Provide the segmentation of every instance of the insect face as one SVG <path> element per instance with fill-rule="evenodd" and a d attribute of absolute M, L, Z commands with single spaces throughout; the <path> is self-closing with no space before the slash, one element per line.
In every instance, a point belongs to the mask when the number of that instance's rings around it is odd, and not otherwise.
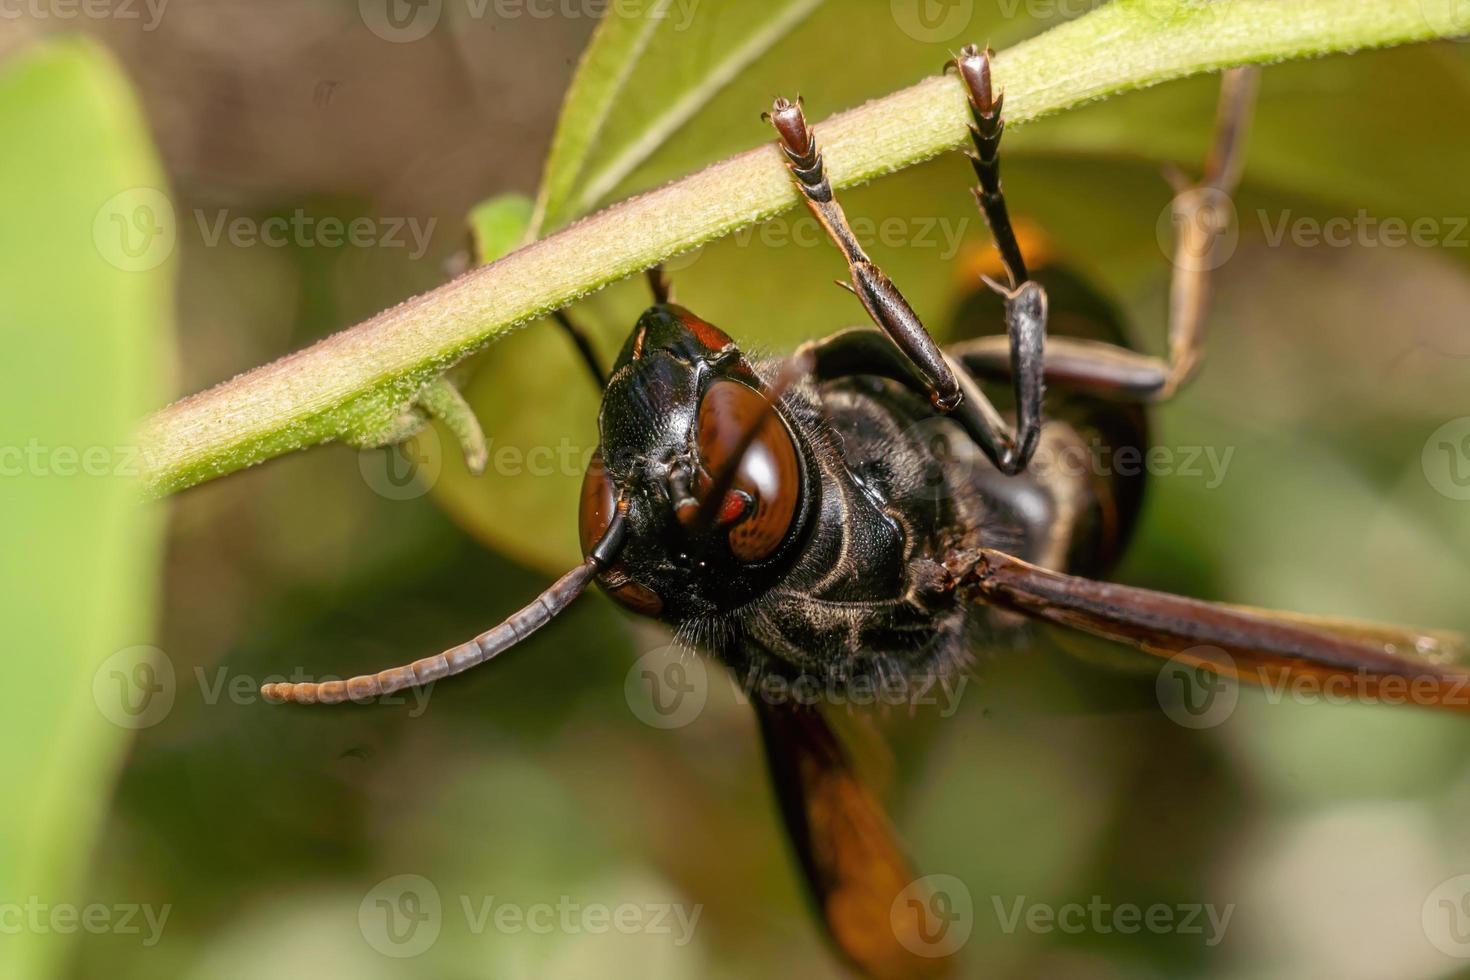
<path fill-rule="evenodd" d="M 760 377 L 726 334 L 681 307 L 661 303 L 643 313 L 626 343 L 606 388 L 600 418 L 601 444 L 583 482 L 579 526 L 584 552 L 589 553 L 607 527 L 620 500 L 624 504 L 629 533 L 619 559 L 598 579 L 611 596 L 632 610 L 676 622 L 733 609 L 761 593 L 789 560 L 812 509 L 816 483 L 810 477 L 810 451 L 779 407 L 768 400 Z"/>

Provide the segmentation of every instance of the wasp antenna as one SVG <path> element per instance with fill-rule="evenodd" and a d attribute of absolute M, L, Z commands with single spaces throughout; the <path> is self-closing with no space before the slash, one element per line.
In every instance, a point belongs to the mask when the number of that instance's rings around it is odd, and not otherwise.
<path fill-rule="evenodd" d="M 621 548 L 626 534 L 626 504 L 621 502 L 607 530 L 584 563 L 561 577 L 532 602 L 495 627 L 467 642 L 436 655 L 373 674 L 361 675 L 344 680 L 320 682 L 264 684 L 261 694 L 270 701 L 305 704 L 334 704 L 365 699 L 406 689 L 424 686 L 482 664 L 527 638 L 563 611 L 584 591 L 594 575 L 609 565 Z"/>

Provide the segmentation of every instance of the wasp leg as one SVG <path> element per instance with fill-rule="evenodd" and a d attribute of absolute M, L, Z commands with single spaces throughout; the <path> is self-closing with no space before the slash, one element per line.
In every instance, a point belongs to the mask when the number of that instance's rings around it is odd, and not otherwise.
<path fill-rule="evenodd" d="M 1019 374 L 1034 378 L 1037 389 L 1033 406 L 1021 412 L 1021 434 L 1019 439 L 976 385 L 937 346 L 898 289 L 863 251 L 834 195 L 824 171 L 821 153 L 799 105 L 779 98 L 766 118 L 775 126 L 789 168 L 808 206 L 847 260 L 853 291 L 894 346 L 874 344 L 871 338 L 838 341 L 833 358 L 853 358 L 886 366 L 884 373 L 924 394 L 939 411 L 953 414 L 972 435 L 997 467 L 1009 475 L 1022 471 L 1034 448 L 1039 430 L 1041 337 L 1044 333 L 1045 298 L 1038 285 L 1026 284 L 1007 300 L 1008 318 L 1027 360 Z"/>
<path fill-rule="evenodd" d="M 972 192 L 990 230 L 1013 289 L 1029 280 L 1025 261 L 1012 226 L 1000 180 L 999 147 L 1005 125 L 1002 113 L 1004 94 L 994 95 L 991 82 L 990 61 L 992 53 L 988 48 L 982 51 L 973 44 L 962 48 L 960 54 L 945 67 L 956 69 L 966 87 L 972 119 L 969 129 L 974 150 L 968 152 L 979 186 Z"/>
<path fill-rule="evenodd" d="M 551 315 L 572 342 L 599 389 L 606 388 L 608 378 L 598 359 L 595 349 L 586 331 L 564 310 L 556 310 Z M 666 272 L 662 265 L 656 265 L 647 270 L 647 280 L 656 304 L 666 304 L 673 301 L 673 290 Z"/>
<path fill-rule="evenodd" d="M 1031 281 L 1010 218 L 1000 179 L 999 145 L 1004 132 L 1003 94 L 994 94 L 991 78 L 991 51 L 967 44 L 946 68 L 954 68 L 964 82 L 972 116 L 970 131 L 973 151 L 968 153 L 979 185 L 972 192 L 989 228 L 1007 274 L 1008 286 L 985 280 L 1005 301 L 1007 331 L 1006 356 L 1014 389 L 1017 421 L 1016 434 L 1009 438 L 1013 465 L 1000 467 L 1006 473 L 1020 472 L 1030 460 L 1040 437 L 1042 404 L 1044 395 L 1044 354 L 1047 320 L 1047 298 L 1041 286 Z"/>
<path fill-rule="evenodd" d="M 674 302 L 674 294 L 671 280 L 662 264 L 652 266 L 646 270 L 647 281 L 654 300 L 655 304 L 666 304 Z"/>
<path fill-rule="evenodd" d="M 1167 329 L 1168 354 L 1166 358 L 1148 356 L 1110 344 L 1070 338 L 1051 338 L 1045 349 L 1045 380 L 1077 389 L 1130 401 L 1157 402 L 1170 398 L 1192 377 L 1202 359 L 1212 269 L 1219 264 L 1217 245 L 1229 227 L 1233 210 L 1229 197 L 1238 184 L 1248 126 L 1258 80 L 1257 68 L 1236 68 L 1224 73 L 1215 140 L 1202 181 L 1189 187 L 1176 175 L 1171 176 L 1177 190 L 1172 207 L 1176 230 Z M 949 351 L 969 369 L 982 377 L 999 379 L 1013 374 L 1009 339 L 993 335 L 956 345 Z"/>
<path fill-rule="evenodd" d="M 928 390 L 909 360 L 879 332 L 866 328 L 851 328 L 822 339 L 803 344 L 792 358 L 809 365 L 811 377 L 819 382 L 857 375 L 884 377 L 904 385 L 922 397 Z M 950 414 L 1003 472 L 1014 476 L 1024 466 L 1022 452 L 1027 460 L 1034 451 L 1037 435 L 1028 436 L 1029 442 L 1018 445 L 1010 440 L 1005 420 L 962 365 L 944 355 L 963 397 L 960 403 Z M 1023 431 L 1040 430 L 1039 416 L 1021 426 Z M 1031 329 L 1026 333 L 1030 341 L 1039 344 L 1040 330 Z M 1040 386 L 1040 373 L 1032 372 L 1028 383 Z M 1030 362 L 1039 365 L 1041 358 L 1037 357 Z"/>
<path fill-rule="evenodd" d="M 825 174 L 822 155 L 799 104 L 778 98 L 765 118 L 776 128 L 788 167 L 810 210 L 842 253 L 849 267 L 852 288 L 873 320 L 912 363 L 934 407 L 945 413 L 957 407 L 962 397 L 958 383 L 938 347 L 900 291 L 865 253 L 851 228 Z"/>
<path fill-rule="evenodd" d="M 563 310 L 557 310 L 551 315 L 573 343 L 586 367 L 600 390 L 606 387 L 608 377 L 600 364 L 596 353 L 586 332 Z"/>

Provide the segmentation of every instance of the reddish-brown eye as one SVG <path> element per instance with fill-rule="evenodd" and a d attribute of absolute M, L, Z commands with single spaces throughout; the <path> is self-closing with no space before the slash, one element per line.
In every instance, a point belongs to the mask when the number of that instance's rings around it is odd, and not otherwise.
<path fill-rule="evenodd" d="M 733 554 L 743 561 L 755 562 L 770 557 L 788 536 L 797 508 L 801 489 L 797 451 L 781 418 L 769 410 L 764 395 L 737 381 L 723 380 L 711 384 L 699 406 L 698 437 L 704 470 L 711 475 L 719 474 L 738 450 L 742 439 L 764 415 L 760 428 L 742 459 L 733 483 L 732 494 L 745 496 L 750 500 L 728 499 L 721 504 L 721 522 L 730 524 L 729 543 Z"/>
<path fill-rule="evenodd" d="M 609 526 L 616 506 L 616 499 L 612 485 L 606 474 L 600 452 L 594 455 L 584 478 L 579 507 L 579 535 L 584 556 L 589 555 Z M 633 611 L 644 615 L 655 616 L 662 610 L 662 600 L 655 592 L 628 578 L 618 563 L 616 563 L 603 574 L 605 591 L 613 598 Z"/>

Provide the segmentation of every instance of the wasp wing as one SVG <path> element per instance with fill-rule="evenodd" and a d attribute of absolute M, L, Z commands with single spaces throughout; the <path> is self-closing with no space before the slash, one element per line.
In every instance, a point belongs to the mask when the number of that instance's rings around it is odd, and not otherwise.
<path fill-rule="evenodd" d="M 1338 683 L 1346 692 L 1366 700 L 1399 701 L 1470 712 L 1470 647 L 1460 634 L 1333 619 L 1210 602 L 1073 576 L 1035 566 L 1001 552 L 985 549 L 974 574 L 981 597 L 988 603 L 1127 644 L 1159 656 L 1174 658 L 1255 684 L 1280 685 L 1300 676 Z"/>
<path fill-rule="evenodd" d="M 949 975 L 952 965 L 947 949 L 925 930 L 924 909 L 928 896 L 912 870 L 873 791 L 859 779 L 845 750 L 818 710 L 797 704 L 768 703 L 754 699 L 776 796 L 811 893 L 835 946 L 864 976 L 877 980 L 918 980 Z"/>

